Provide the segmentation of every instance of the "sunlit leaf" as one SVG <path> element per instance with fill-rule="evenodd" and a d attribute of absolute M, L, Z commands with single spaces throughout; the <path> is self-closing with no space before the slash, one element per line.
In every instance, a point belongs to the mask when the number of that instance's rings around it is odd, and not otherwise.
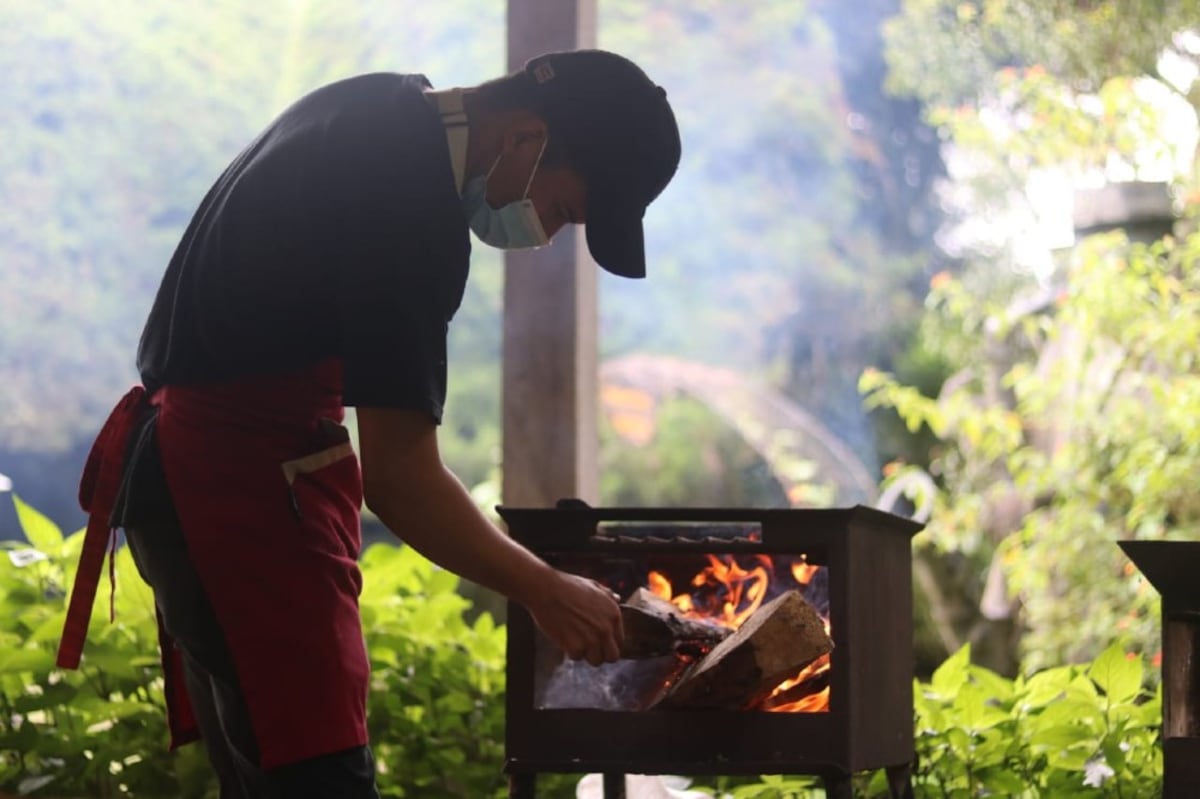
<path fill-rule="evenodd" d="M 930 684 L 934 691 L 941 697 L 948 699 L 954 697 L 966 682 L 970 663 L 970 645 L 964 645 L 960 650 L 943 662 L 933 673 Z"/>
<path fill-rule="evenodd" d="M 0 652 L 0 674 L 15 674 L 29 672 L 43 672 L 53 667 L 54 663 L 54 654 L 48 650 L 37 648 L 18 648 Z"/>
<path fill-rule="evenodd" d="M 1088 670 L 1088 674 L 1105 693 L 1112 703 L 1121 703 L 1134 698 L 1140 691 L 1142 683 L 1143 669 L 1141 658 L 1128 656 L 1123 646 L 1118 643 L 1114 643 L 1100 654 Z"/>
<path fill-rule="evenodd" d="M 17 495 L 13 493 L 13 501 L 15 505 L 20 527 L 31 544 L 43 553 L 52 556 L 57 555 L 63 543 L 63 536 L 59 528 L 50 519 L 21 500 Z"/>

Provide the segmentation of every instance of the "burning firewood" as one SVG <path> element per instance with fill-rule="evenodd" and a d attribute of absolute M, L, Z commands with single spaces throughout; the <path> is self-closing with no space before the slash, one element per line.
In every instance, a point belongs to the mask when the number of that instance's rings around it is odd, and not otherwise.
<path fill-rule="evenodd" d="M 822 692 L 826 692 L 830 686 L 830 673 L 827 662 L 824 669 L 815 669 L 822 659 L 818 659 L 805 670 L 814 672 L 799 681 L 773 693 L 756 705 L 754 709 L 770 711 L 796 704 L 806 700 L 812 701 L 812 697 Z"/>
<path fill-rule="evenodd" d="M 797 590 L 785 593 L 759 608 L 732 634 L 707 653 L 675 686 L 657 706 L 661 708 L 680 709 L 745 709 L 757 705 L 783 681 L 795 675 L 808 664 L 832 650 L 833 646 L 820 616 Z"/>
<path fill-rule="evenodd" d="M 621 605 L 624 633 L 621 656 L 625 658 L 642 658 L 675 653 L 699 656 L 707 652 L 731 634 L 731 630 L 720 625 L 686 618 L 674 604 L 653 594 L 645 588 L 640 588 Z"/>

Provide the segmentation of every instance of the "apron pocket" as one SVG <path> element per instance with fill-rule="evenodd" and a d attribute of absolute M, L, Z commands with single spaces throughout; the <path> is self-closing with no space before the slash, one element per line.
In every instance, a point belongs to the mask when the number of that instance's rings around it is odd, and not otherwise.
<path fill-rule="evenodd" d="M 332 465 L 345 458 L 354 456 L 354 450 L 350 442 L 348 441 L 300 458 L 282 462 L 281 467 L 289 487 L 293 485 L 298 475 L 305 474 L 311 474 Z"/>
<path fill-rule="evenodd" d="M 334 483 L 329 487 L 336 491 L 361 493 L 357 486 L 359 478 L 355 454 L 347 428 L 329 419 L 320 419 L 321 441 L 331 444 L 311 454 L 282 462 L 281 469 L 287 485 L 292 508 L 298 520 L 303 518 L 303 511 L 296 492 L 296 481 L 303 476 L 321 482 L 328 481 Z M 316 474 L 348 459 L 352 460 L 351 470 L 340 469 L 322 474 Z"/>

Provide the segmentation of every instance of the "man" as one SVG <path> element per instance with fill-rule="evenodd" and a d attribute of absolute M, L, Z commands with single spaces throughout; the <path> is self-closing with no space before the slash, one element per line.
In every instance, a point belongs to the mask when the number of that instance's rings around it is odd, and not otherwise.
<path fill-rule="evenodd" d="M 63 667 L 77 666 L 110 527 L 121 527 L 157 602 L 173 746 L 202 736 L 225 797 L 377 797 L 365 723 L 368 668 L 358 612 L 359 509 L 363 501 L 403 540 L 444 567 L 522 603 L 546 635 L 572 657 L 596 664 L 617 658 L 622 632 L 612 593 L 589 580 L 556 571 L 515 543 L 483 517 L 440 459 L 436 434 L 446 390 L 446 333 L 468 277 L 469 231 L 500 248 L 541 247 L 566 223 L 584 224 L 591 254 L 604 269 L 634 278 L 645 274 L 641 216 L 675 173 L 680 153 L 678 130 L 664 92 L 630 62 L 609 52 L 579 51 L 539 56 L 518 73 L 468 89 L 434 92 L 422 75 L 369 74 L 320 88 L 291 106 L 233 161 L 205 196 L 171 260 L 143 333 L 137 361 L 143 382 L 121 401 L 95 442 L 81 486 L 81 501 L 92 516 L 59 656 Z M 344 405 L 358 408 L 358 458 L 341 423 Z"/>

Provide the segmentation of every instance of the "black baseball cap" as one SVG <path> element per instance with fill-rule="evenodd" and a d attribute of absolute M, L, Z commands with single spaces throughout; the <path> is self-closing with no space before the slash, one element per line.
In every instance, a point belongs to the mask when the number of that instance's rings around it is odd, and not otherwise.
<path fill-rule="evenodd" d="M 646 275 L 643 226 L 644 211 L 670 181 L 678 166 L 681 150 L 678 127 L 664 89 L 653 82 L 636 64 L 621 56 L 597 49 L 546 53 L 528 61 L 523 70 L 531 82 L 535 108 L 545 119 L 551 136 L 560 136 L 571 162 L 584 179 L 587 190 L 586 238 L 591 256 L 607 271 L 625 277 L 640 278 Z"/>

